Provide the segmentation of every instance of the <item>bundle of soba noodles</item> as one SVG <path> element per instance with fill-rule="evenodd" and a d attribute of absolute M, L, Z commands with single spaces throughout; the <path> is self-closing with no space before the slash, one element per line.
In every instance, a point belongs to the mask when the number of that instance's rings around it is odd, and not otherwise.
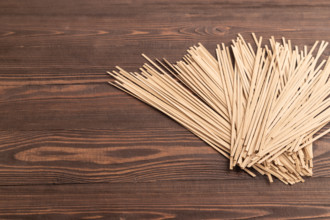
<path fill-rule="evenodd" d="M 164 59 L 154 61 L 143 55 L 149 63 L 144 64 L 139 72 L 128 72 L 119 67 L 117 71 L 108 72 L 114 79 L 109 83 L 163 112 L 181 124 L 216 150 L 230 160 L 229 169 L 238 166 L 251 175 L 255 177 L 255 171 L 267 176 L 271 183 L 274 176 L 286 184 L 292 184 L 304 181 L 302 176 L 312 176 L 313 160 L 313 142 L 328 133 L 330 129 L 318 133 L 330 120 L 330 79 L 330 57 L 326 60 L 319 60 L 328 43 L 324 42 L 317 42 L 309 49 L 305 45 L 301 50 L 296 46 L 292 48 L 291 42 L 282 38 L 281 42 L 276 42 L 273 36 L 270 40 L 270 46 L 262 45 L 262 37 L 258 38 L 252 33 L 256 46 L 256 50 L 239 35 L 230 47 L 223 44 L 217 45 L 215 58 L 200 44 L 189 48 L 186 55 L 179 61 L 173 64 Z"/>

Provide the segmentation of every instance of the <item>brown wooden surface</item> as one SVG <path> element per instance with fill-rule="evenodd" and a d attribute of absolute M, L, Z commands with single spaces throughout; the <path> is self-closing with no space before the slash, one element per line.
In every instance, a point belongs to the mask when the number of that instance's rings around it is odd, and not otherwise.
<path fill-rule="evenodd" d="M 239 170 L 228 171 L 228 161 L 174 121 L 146 105 L 108 85 L 105 71 L 110 70 L 116 65 L 135 71 L 144 61 L 140 56 L 142 52 L 152 57 L 165 57 L 172 61 L 179 59 L 191 45 L 201 42 L 210 50 L 214 50 L 217 43 L 227 43 L 239 33 L 251 42 L 250 31 L 267 38 L 274 34 L 277 38 L 284 36 L 298 45 L 311 45 L 316 40 L 330 40 L 330 4 L 328 0 L 306 1 L 237 1 L 141 1 L 35 0 L 29 1 L 13 0 L 0 2 L 0 219 L 221 219 L 287 218 L 292 219 L 330 219 L 330 163 L 329 134 L 316 142 L 314 148 L 315 160 L 314 177 L 306 179 L 306 183 L 287 186 L 277 181 L 270 185 L 264 177 L 259 176 L 254 179 Z M 330 54 L 328 47 L 326 55 Z"/>

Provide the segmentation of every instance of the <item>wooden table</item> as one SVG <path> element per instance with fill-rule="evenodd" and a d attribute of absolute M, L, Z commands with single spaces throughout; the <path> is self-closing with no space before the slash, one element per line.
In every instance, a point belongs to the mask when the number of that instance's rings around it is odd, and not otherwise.
<path fill-rule="evenodd" d="M 312 45 L 315 40 L 330 40 L 330 4 L 328 0 L 300 1 L 221 1 L 145 1 L 115 0 L 111 1 L 67 0 L 36 0 L 28 1 L 0 1 L 0 195 L 0 219 L 220 219 L 291 218 L 330 219 L 330 163 L 329 134 L 316 142 L 314 150 L 315 158 L 314 178 L 306 178 L 306 183 L 287 186 L 277 180 L 271 185 L 263 175 L 253 178 L 238 170 L 228 171 L 228 161 L 170 118 L 107 84 L 109 79 L 105 72 L 117 65 L 134 71 L 145 61 L 139 56 L 142 52 L 152 57 L 165 57 L 173 62 L 182 57 L 189 46 L 201 42 L 214 53 L 217 42 L 229 43 L 239 32 L 251 43 L 251 31 L 268 39 L 272 34 L 279 40 L 283 35 L 298 45 Z"/>

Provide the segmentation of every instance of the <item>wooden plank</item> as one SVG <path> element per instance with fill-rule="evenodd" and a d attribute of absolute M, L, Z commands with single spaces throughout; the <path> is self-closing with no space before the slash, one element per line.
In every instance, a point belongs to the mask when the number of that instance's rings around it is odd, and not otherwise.
<path fill-rule="evenodd" d="M 165 181 L 149 183 L 76 184 L 70 185 L 57 185 L 49 186 L 39 185 L 8 187 L 0 186 L 0 218 L 5 219 L 133 219 L 218 219 L 226 218 L 233 219 L 259 219 L 263 218 L 272 219 L 330 219 L 330 187 L 328 178 L 316 178 L 311 181 L 289 187 L 277 181 L 270 186 L 266 181 L 247 180 L 243 181 L 232 180 L 196 181 Z"/>
<path fill-rule="evenodd" d="M 28 78 L 36 74 L 63 74 L 70 75 L 76 73 L 103 73 L 117 65 L 135 70 L 144 60 L 139 56 L 142 52 L 149 55 L 159 57 L 165 56 L 174 61 L 182 56 L 188 47 L 199 42 L 204 43 L 207 48 L 214 50 L 217 43 L 223 42 L 227 43 L 239 33 L 252 40 L 249 35 L 253 30 L 258 35 L 262 35 L 266 38 L 273 34 L 278 38 L 284 36 L 301 46 L 305 44 L 312 45 L 315 40 L 329 40 L 329 32 L 325 27 L 330 26 L 329 1 L 304 1 L 298 4 L 291 1 L 265 2 L 260 0 L 246 2 L 236 1 L 232 2 L 204 1 L 180 1 L 169 4 L 165 2 L 140 1 L 134 4 L 129 1 L 101 2 L 97 5 L 92 1 L 68 1 L 60 0 L 55 4 L 51 1 L 33 1 L 28 4 L 24 4 L 19 1 L 0 2 L 0 37 L 1 75 L 8 77 L 14 74 Z"/>
<path fill-rule="evenodd" d="M 1 139 L 0 170 L 1 185 L 82 183 L 99 182 L 145 182 L 165 180 L 183 180 L 240 178 L 251 178 L 242 172 L 227 172 L 227 160 L 213 150 L 189 132 L 183 129 L 159 129 L 155 128 L 149 129 L 144 128 L 143 130 L 116 129 L 110 130 L 78 130 L 52 131 L 0 132 Z"/>
<path fill-rule="evenodd" d="M 250 180 L 254 179 L 240 170 L 228 171 L 228 160 L 226 159 L 189 132 L 183 129 L 167 128 L 145 128 L 140 131 L 136 129 L 90 130 L 26 131 L 0 131 L 0 185 L 51 184 L 110 182 L 146 182 L 176 180 L 194 180 L 236 179 L 240 181 Z M 314 165 L 314 178 L 306 178 L 307 183 L 318 177 L 330 177 L 330 155 L 328 150 L 329 136 L 318 141 L 314 149 L 315 160 Z M 259 175 L 254 181 L 264 182 L 267 178 Z"/>

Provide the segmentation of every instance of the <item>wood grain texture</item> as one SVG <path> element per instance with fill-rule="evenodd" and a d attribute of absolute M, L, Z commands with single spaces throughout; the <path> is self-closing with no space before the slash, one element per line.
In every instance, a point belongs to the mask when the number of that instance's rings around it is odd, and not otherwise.
<path fill-rule="evenodd" d="M 165 57 L 172 61 L 179 59 L 191 45 L 201 42 L 212 51 L 219 42 L 229 43 L 239 32 L 251 42 L 250 32 L 254 32 L 267 38 L 273 35 L 278 39 L 284 36 L 298 46 L 313 44 L 315 40 L 330 40 L 330 3 L 326 0 L 306 1 L 265 1 L 257 0 L 211 1 L 184 0 L 174 1 L 130 0 L 94 1 L 88 0 L 0 1 L 0 215 L 0 219 L 223 219 L 283 218 L 292 219 L 330 219 L 330 165 L 329 134 L 316 142 L 314 147 L 315 163 L 313 178 L 307 178 L 305 183 L 289 187 L 277 181 L 270 185 L 264 177 L 259 176 L 254 179 L 239 170 L 228 171 L 228 161 L 174 121 L 148 106 L 108 85 L 108 77 L 104 72 L 118 65 L 129 70 L 135 70 L 145 61 L 139 56 L 142 52 L 152 57 Z M 325 52 L 326 57 L 330 55 L 329 47 Z"/>
<path fill-rule="evenodd" d="M 261 219 L 268 218 L 275 219 L 279 218 L 300 219 L 330 219 L 329 195 L 330 191 L 329 178 L 320 178 L 318 182 L 310 181 L 304 184 L 299 184 L 293 187 L 288 187 L 283 184 L 274 184 L 270 190 L 269 185 L 259 181 L 249 180 L 242 181 L 234 180 L 226 180 L 225 184 L 221 181 L 165 181 L 150 183 L 122 183 L 100 184 L 80 184 L 58 185 L 49 186 L 45 185 L 16 186 L 14 192 L 10 186 L 0 186 L 0 218 L 7 219 L 56 219 L 219 219 L 223 218 L 230 219 Z M 318 188 L 321 183 L 323 185 L 322 189 Z M 313 197 L 305 196 L 312 193 Z"/>

